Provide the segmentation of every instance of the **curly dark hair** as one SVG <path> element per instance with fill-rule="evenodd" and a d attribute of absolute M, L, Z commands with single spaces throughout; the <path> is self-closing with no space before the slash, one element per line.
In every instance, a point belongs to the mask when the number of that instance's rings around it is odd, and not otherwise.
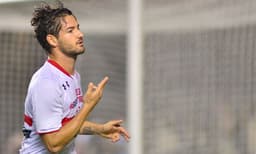
<path fill-rule="evenodd" d="M 46 51 L 47 53 L 51 53 L 51 47 L 49 43 L 47 42 L 46 37 L 49 34 L 53 35 L 57 37 L 61 28 L 61 19 L 66 16 L 69 15 L 71 15 L 75 17 L 71 11 L 63 6 L 63 3 L 59 1 L 56 1 L 56 5 L 57 6 L 53 7 L 45 2 L 42 3 L 40 7 L 34 9 L 33 17 L 31 20 L 31 24 L 34 28 L 35 36 L 40 44 Z"/>

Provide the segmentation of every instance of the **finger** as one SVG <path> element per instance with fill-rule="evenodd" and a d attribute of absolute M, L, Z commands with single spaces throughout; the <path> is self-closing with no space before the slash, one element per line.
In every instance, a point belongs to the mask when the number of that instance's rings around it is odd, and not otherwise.
<path fill-rule="evenodd" d="M 124 121 L 122 120 L 114 120 L 110 122 L 112 123 L 111 124 L 116 127 L 120 127 L 122 122 Z"/>
<path fill-rule="evenodd" d="M 114 134 L 112 138 L 112 142 L 116 142 L 120 140 L 120 135 L 118 134 Z"/>
<path fill-rule="evenodd" d="M 88 85 L 87 93 L 88 91 L 89 93 L 93 91 L 93 86 L 94 86 L 92 82 L 91 81 Z"/>
<path fill-rule="evenodd" d="M 120 127 L 119 130 L 120 130 L 120 134 L 124 137 L 126 141 L 129 141 L 130 137 L 129 133 L 122 127 Z"/>
<path fill-rule="evenodd" d="M 94 85 L 92 87 L 93 92 L 94 91 L 98 88 Z"/>
<path fill-rule="evenodd" d="M 131 137 L 126 136 L 123 134 L 121 134 L 126 141 L 129 142 L 130 138 Z"/>
<path fill-rule="evenodd" d="M 98 88 L 101 90 L 104 89 L 104 88 L 106 84 L 109 79 L 110 78 L 106 77 L 98 84 Z"/>

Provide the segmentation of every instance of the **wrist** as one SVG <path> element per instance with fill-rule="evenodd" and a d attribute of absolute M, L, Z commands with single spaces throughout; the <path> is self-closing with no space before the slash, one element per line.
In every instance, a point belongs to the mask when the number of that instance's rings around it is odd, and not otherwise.
<path fill-rule="evenodd" d="M 103 124 L 102 127 L 102 132 L 104 132 L 106 128 L 105 124 Z"/>
<path fill-rule="evenodd" d="M 103 134 L 106 128 L 105 124 L 101 124 L 100 126 L 99 124 L 97 131 L 94 132 L 99 135 Z"/>
<path fill-rule="evenodd" d="M 87 111 L 91 112 L 95 106 L 92 102 L 89 102 L 87 101 L 83 103 L 83 110 L 89 110 Z"/>

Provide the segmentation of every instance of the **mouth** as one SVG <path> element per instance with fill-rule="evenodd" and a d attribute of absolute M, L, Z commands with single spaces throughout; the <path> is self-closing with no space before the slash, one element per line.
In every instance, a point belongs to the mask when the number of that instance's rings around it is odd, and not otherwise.
<path fill-rule="evenodd" d="M 79 40 L 78 42 L 77 40 L 77 44 L 81 46 L 83 46 L 83 40 Z"/>

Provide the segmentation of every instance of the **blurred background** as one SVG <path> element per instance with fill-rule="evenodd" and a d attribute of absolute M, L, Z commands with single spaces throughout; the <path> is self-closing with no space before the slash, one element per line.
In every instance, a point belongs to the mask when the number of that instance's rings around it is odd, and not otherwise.
<path fill-rule="evenodd" d="M 145 154 L 256 154 L 256 59 L 255 55 L 256 45 L 256 1 L 250 0 L 143 0 L 143 36 L 144 54 L 143 87 L 144 92 L 143 99 L 143 143 L 142 147 Z M 103 100 L 90 115 L 89 119 L 96 122 L 105 122 L 112 119 L 127 119 L 127 61 L 128 15 L 128 0 L 63 0 L 65 6 L 71 9 L 78 19 L 81 28 L 85 35 L 86 53 L 78 58 L 77 69 L 82 77 L 82 85 L 85 89 L 90 81 L 98 82 L 106 75 L 110 76 L 110 81 L 105 90 Z M 0 73 L 0 153 L 15 154 L 20 146 L 21 130 L 23 123 L 23 117 L 24 101 L 31 76 L 45 61 L 47 57 L 42 49 L 33 36 L 33 31 L 30 25 L 33 9 L 40 5 L 40 1 L 0 2 Z M 78 154 L 128 154 L 128 143 L 122 140 L 116 144 L 95 136 L 79 136 L 77 140 L 77 148 Z M 128 127 L 125 121 L 123 126 Z"/>

